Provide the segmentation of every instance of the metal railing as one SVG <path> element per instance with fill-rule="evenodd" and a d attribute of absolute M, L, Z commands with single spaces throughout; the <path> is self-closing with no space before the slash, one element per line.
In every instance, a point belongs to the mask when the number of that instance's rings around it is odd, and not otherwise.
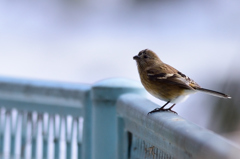
<path fill-rule="evenodd" d="M 171 112 L 164 112 L 147 115 L 147 113 L 157 107 L 157 105 L 142 97 L 134 94 L 127 94 L 120 97 L 117 104 L 117 110 L 119 114 L 118 121 L 118 129 L 119 135 L 118 139 L 119 143 L 118 151 L 118 159 L 125 159 L 132 158 L 130 159 L 144 158 L 153 159 L 164 158 L 171 159 L 169 158 L 186 159 L 229 159 L 240 158 L 240 147 L 231 143 L 222 137 L 210 131 L 200 127 L 190 122 Z"/>
<path fill-rule="evenodd" d="M 107 79 L 96 83 L 92 85 L 55 82 L 28 80 L 0 77 L 0 158 L 38 158 L 97 159 L 141 159 L 176 158 L 180 159 L 197 158 L 239 158 L 240 154 L 240 148 L 221 137 L 190 122 L 182 118 L 175 114 L 168 112 L 158 113 L 147 115 L 148 112 L 158 106 L 151 102 L 144 97 L 146 92 L 139 83 L 130 80 L 122 79 Z"/>
<path fill-rule="evenodd" d="M 73 158 L 73 148 L 75 148 L 74 158 L 87 158 L 84 156 L 91 156 L 90 150 L 91 142 L 90 128 L 87 126 L 82 128 L 82 118 L 86 124 L 90 124 L 91 114 L 92 113 L 86 112 L 90 106 L 90 101 L 89 97 L 90 85 L 54 82 L 33 80 L 18 79 L 12 78 L 0 77 L 0 104 L 1 108 L 0 125 L 0 157 L 4 159 L 7 158 L 30 158 L 32 159 L 41 157 L 42 158 L 62 158 L 63 153 L 68 159 Z M 85 117 L 85 113 L 89 113 L 87 118 Z M 63 152 L 62 146 L 65 149 L 64 154 Z M 75 140 L 75 145 L 71 142 Z M 82 138 L 82 133 L 84 134 L 84 138 Z"/>

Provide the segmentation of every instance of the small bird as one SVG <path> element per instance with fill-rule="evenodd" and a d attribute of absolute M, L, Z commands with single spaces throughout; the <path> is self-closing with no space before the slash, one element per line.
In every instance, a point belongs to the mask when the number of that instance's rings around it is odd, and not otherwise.
<path fill-rule="evenodd" d="M 194 81 L 176 69 L 169 65 L 161 61 L 157 54 L 152 51 L 148 49 L 146 49 L 139 52 L 140 53 L 132 58 L 136 61 L 141 82 L 145 88 L 150 94 L 159 99 L 168 102 L 161 107 L 153 110 L 148 113 L 149 114 L 156 112 L 165 111 L 170 111 L 176 113 L 175 111 L 171 110 L 177 103 L 182 102 L 187 99 L 189 95 L 198 92 L 198 91 L 222 98 L 231 98 L 231 97 L 223 93 L 203 88 L 202 88 Z M 165 110 L 165 106 L 170 103 L 174 104 L 170 107 Z"/>

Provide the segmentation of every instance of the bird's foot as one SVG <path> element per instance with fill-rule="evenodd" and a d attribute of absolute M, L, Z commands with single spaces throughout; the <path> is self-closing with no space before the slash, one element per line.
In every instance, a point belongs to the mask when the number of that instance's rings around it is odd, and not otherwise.
<path fill-rule="evenodd" d="M 161 112 L 168 111 L 172 112 L 176 114 L 178 114 L 178 113 L 172 110 L 170 109 L 172 108 L 165 109 L 161 107 L 162 108 L 157 108 L 149 112 L 148 111 L 148 115 L 156 112 Z"/>

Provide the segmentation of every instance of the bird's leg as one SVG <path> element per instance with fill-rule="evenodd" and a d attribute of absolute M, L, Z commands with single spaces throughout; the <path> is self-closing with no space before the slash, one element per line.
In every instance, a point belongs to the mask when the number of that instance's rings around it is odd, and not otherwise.
<path fill-rule="evenodd" d="M 155 112 L 158 112 L 168 110 L 163 108 L 165 107 L 165 106 L 171 102 L 169 101 L 162 106 L 163 107 L 157 108 L 149 112 L 148 114 L 151 114 Z"/>
<path fill-rule="evenodd" d="M 171 109 L 177 104 L 173 104 L 170 108 L 164 110 L 169 111 L 170 111 L 176 114 L 178 113 L 172 110 Z"/>

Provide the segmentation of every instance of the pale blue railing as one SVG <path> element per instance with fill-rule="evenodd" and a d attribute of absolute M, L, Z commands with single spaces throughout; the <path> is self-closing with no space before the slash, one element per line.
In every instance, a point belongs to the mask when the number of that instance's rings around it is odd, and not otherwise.
<path fill-rule="evenodd" d="M 168 112 L 158 113 L 147 115 L 149 111 L 158 106 L 145 98 L 145 91 L 140 84 L 134 81 L 123 79 L 109 79 L 98 82 L 92 85 L 29 80 L 0 77 L 0 158 L 30 158 L 81 159 L 141 159 L 176 158 L 180 159 L 197 158 L 201 159 L 204 158 L 239 158 L 240 154 L 240 148 L 221 137 L 209 131 L 199 127 L 175 114 Z"/>
<path fill-rule="evenodd" d="M 88 85 L 53 82 L 8 78 L 0 77 L 0 103 L 1 109 L 0 128 L 0 157 L 5 158 L 39 158 L 39 154 L 44 158 L 61 158 L 63 154 L 68 158 L 72 158 L 74 154 L 74 158 L 86 158 L 91 155 L 90 151 L 91 147 L 91 137 L 90 133 L 91 113 L 87 112 L 91 106 L 89 93 L 91 87 Z M 65 144 L 64 154 L 61 149 L 61 145 L 64 140 Z M 84 125 L 80 123 L 84 117 L 85 124 Z M 73 146 L 75 149 L 75 154 L 72 153 Z M 84 132 L 84 138 L 80 135 Z M 75 145 L 71 144 L 74 139 Z M 53 147 L 51 153 L 50 151 L 51 147 Z M 61 130 L 65 127 L 65 131 Z M 39 133 L 39 128 L 42 131 Z M 81 127 L 83 125 L 83 130 Z"/>

